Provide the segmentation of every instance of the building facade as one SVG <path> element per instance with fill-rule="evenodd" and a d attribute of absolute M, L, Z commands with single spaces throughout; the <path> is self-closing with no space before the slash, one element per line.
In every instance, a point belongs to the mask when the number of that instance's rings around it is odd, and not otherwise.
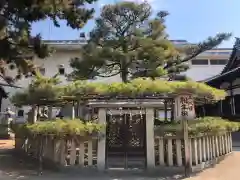
<path fill-rule="evenodd" d="M 232 120 L 239 119 L 240 115 L 240 39 L 238 38 L 237 38 L 230 57 L 228 62 L 224 67 L 222 71 L 217 75 L 205 80 L 205 84 L 206 83 L 211 86 L 216 88 L 223 89 L 227 92 L 227 96 L 224 100 L 219 102 L 215 104 L 209 104 L 202 107 L 198 109 L 200 115 L 215 116 L 213 115 L 225 117 Z"/>
<path fill-rule="evenodd" d="M 60 66 L 64 67 L 66 75 L 72 71 L 70 65 L 69 67 L 69 62 L 71 58 L 77 57 L 81 56 L 79 50 L 85 42 L 80 40 L 73 40 L 71 41 L 45 41 L 49 46 L 54 48 L 56 51 L 52 56 L 47 58 L 43 60 L 42 59 L 34 58 L 33 60 L 36 65 L 40 66 L 40 70 L 43 75 L 51 77 L 55 75 L 58 71 Z M 218 49 L 213 49 L 208 51 L 201 54 L 197 57 L 188 62 L 190 67 L 188 71 L 185 72 L 187 76 L 197 81 L 209 78 L 216 75 L 220 73 L 227 63 L 232 51 L 232 48 L 220 48 Z M 16 116 L 20 119 L 25 119 L 26 114 L 30 109 L 26 107 L 22 109 L 16 109 L 11 103 L 9 98 L 7 98 L 2 100 L 2 104 L 1 109 L 2 113 L 8 106 L 16 112 Z M 98 78 L 93 81 L 112 82 L 120 81 L 121 79 L 119 75 L 107 78 Z M 31 81 L 31 78 L 24 78 L 16 82 L 16 86 L 24 88 L 28 86 Z M 10 98 L 19 89 L 11 87 L 3 87 L 5 91 Z M 177 40 L 172 42 L 177 46 L 181 46 L 189 43 L 183 40 Z M 65 76 L 60 76 L 62 83 L 67 83 Z M 10 71 L 9 75 L 13 75 L 17 72 L 13 71 Z"/>

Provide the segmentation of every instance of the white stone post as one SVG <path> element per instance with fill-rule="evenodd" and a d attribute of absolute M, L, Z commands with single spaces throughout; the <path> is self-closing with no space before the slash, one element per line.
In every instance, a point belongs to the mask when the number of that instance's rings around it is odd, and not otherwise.
<path fill-rule="evenodd" d="M 175 101 L 174 108 L 174 120 L 176 121 L 180 121 L 181 119 L 181 109 L 180 100 L 180 96 L 178 96 L 173 100 Z"/>
<path fill-rule="evenodd" d="M 32 123 L 36 123 L 37 121 L 37 114 L 38 114 L 37 110 L 37 106 L 35 105 L 33 105 L 32 108 Z"/>
<path fill-rule="evenodd" d="M 91 107 L 85 107 L 85 112 L 84 119 L 88 121 L 91 119 L 90 108 Z"/>
<path fill-rule="evenodd" d="M 153 169 L 155 166 L 155 151 L 154 144 L 155 146 L 154 133 L 154 108 L 147 108 L 146 111 L 146 151 L 147 157 L 146 155 L 147 161 L 147 169 Z"/>
<path fill-rule="evenodd" d="M 71 119 L 75 119 L 75 103 L 73 101 L 71 109 Z"/>
<path fill-rule="evenodd" d="M 105 131 L 105 135 L 99 139 L 98 140 L 97 158 L 97 166 L 98 170 L 102 171 L 105 170 L 105 160 L 106 162 L 105 158 L 106 142 L 106 133 Z M 98 113 L 98 122 L 99 124 L 103 124 L 106 125 L 106 109 L 102 108 L 99 108 Z"/>
<path fill-rule="evenodd" d="M 52 120 L 53 116 L 53 110 L 52 112 L 53 108 L 54 107 L 50 106 L 48 108 L 48 119 L 51 120 Z"/>
<path fill-rule="evenodd" d="M 183 132 L 184 148 L 184 152 L 185 160 L 184 165 L 185 163 L 185 176 L 189 177 L 190 176 L 191 168 L 192 163 L 191 162 L 190 148 L 189 144 L 188 125 L 188 120 L 192 120 L 196 118 L 195 113 L 194 100 L 192 96 L 193 95 L 187 94 L 180 94 L 182 95 L 178 95 L 175 99 L 175 120 L 177 121 L 181 120 L 182 128 Z M 201 158 L 201 146 L 199 150 L 199 154 Z M 201 143 L 201 139 L 199 142 Z M 196 149 L 195 152 L 196 153 L 197 153 Z M 198 162 L 196 159 L 196 163 Z"/>

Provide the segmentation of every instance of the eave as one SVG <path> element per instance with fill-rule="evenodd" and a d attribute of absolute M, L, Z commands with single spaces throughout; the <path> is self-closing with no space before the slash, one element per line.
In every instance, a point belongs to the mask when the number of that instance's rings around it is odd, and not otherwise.
<path fill-rule="evenodd" d="M 222 74 L 217 75 L 213 77 L 203 81 L 204 82 L 207 84 L 212 85 L 214 85 L 219 84 L 219 86 L 221 82 L 226 81 L 230 81 L 230 80 L 235 78 L 240 72 L 240 67 L 236 67 L 238 68 L 233 69 Z"/>

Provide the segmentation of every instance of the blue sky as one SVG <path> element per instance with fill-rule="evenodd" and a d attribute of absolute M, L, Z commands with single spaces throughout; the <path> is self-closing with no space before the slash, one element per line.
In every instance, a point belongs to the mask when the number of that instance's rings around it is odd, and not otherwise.
<path fill-rule="evenodd" d="M 240 37 L 240 19 L 239 21 L 240 13 L 239 9 L 240 7 L 240 0 L 148 0 L 149 3 L 151 3 L 155 11 L 161 10 L 165 10 L 169 11 L 170 15 L 167 19 L 167 32 L 171 39 L 183 39 L 188 41 L 194 43 L 201 41 L 205 39 L 209 36 L 213 36 L 217 33 L 222 32 L 232 32 L 233 36 L 230 40 L 223 43 L 220 47 L 232 47 L 234 41 L 234 37 Z M 75 31 L 67 27 L 66 26 L 65 22 L 61 22 L 61 28 L 55 28 L 49 21 L 39 22 L 33 25 L 32 34 L 41 33 L 43 39 L 54 40 L 68 40 L 77 39 L 79 36 L 79 31 Z M 112 3 L 116 2 L 121 0 L 100 0 L 92 6 L 96 9 L 96 13 L 98 14 L 101 7 L 105 4 Z M 93 21 L 90 21 L 81 31 L 85 32 L 90 31 L 93 26 Z M 143 1 L 141 0 L 128 0 L 131 1 Z"/>

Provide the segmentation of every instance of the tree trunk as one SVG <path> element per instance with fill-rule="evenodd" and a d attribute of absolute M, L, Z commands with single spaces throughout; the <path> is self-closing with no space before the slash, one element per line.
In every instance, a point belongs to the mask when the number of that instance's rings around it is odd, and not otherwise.
<path fill-rule="evenodd" d="M 37 119 L 37 106 L 35 105 L 33 105 L 31 110 L 29 111 L 28 116 L 28 121 L 27 119 L 28 123 L 32 124 L 36 123 Z"/>
<path fill-rule="evenodd" d="M 128 75 L 128 72 L 127 72 L 123 70 L 121 72 L 121 76 L 122 82 L 126 83 L 128 81 L 128 77 L 127 79 Z"/>
<path fill-rule="evenodd" d="M 120 74 L 122 79 L 122 82 L 126 83 L 128 80 L 128 72 L 127 59 L 123 59 L 122 61 L 121 59 L 121 70 Z M 122 45 L 122 49 L 124 53 L 127 53 L 128 50 L 127 47 L 125 40 Z"/>
<path fill-rule="evenodd" d="M 126 83 L 128 80 L 128 68 L 125 60 L 122 60 L 121 65 L 121 70 L 120 74 L 121 76 L 122 82 Z"/>
<path fill-rule="evenodd" d="M 151 77 L 151 80 L 155 81 L 153 80 L 157 79 L 155 77 Z"/>

